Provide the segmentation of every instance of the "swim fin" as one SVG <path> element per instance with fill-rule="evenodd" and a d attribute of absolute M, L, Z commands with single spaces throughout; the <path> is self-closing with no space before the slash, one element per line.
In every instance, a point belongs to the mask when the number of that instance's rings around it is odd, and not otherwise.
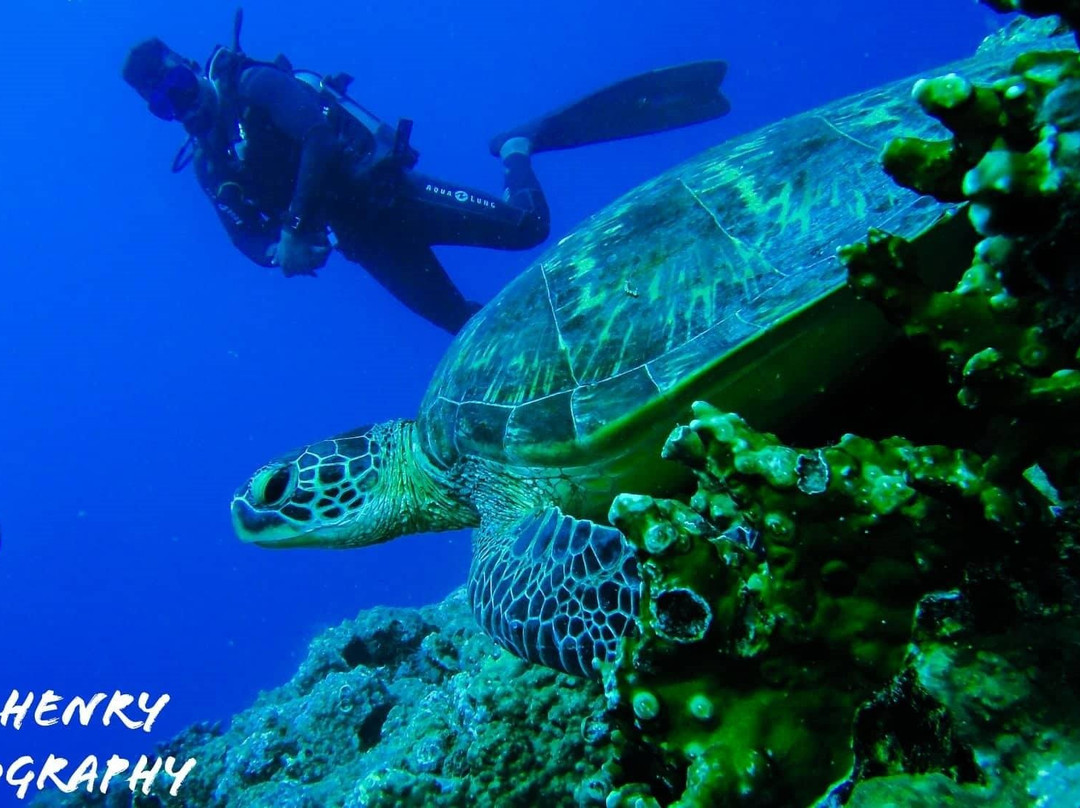
<path fill-rule="evenodd" d="M 532 140 L 532 153 L 570 148 L 664 131 L 711 120 L 726 115 L 731 106 L 719 88 L 728 68 L 724 61 L 708 60 L 655 70 L 620 81 L 528 123 L 497 135 L 489 144 L 491 153 L 497 156 L 504 142 L 513 137 L 523 136 Z"/>

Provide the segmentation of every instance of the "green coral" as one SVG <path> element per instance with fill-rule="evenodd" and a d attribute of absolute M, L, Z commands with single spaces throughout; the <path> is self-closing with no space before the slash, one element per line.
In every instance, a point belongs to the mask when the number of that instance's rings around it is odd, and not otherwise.
<path fill-rule="evenodd" d="M 930 445 L 895 437 L 872 439 L 847 434 L 828 446 L 800 449 L 704 403 L 695 404 L 693 421 L 673 433 L 663 453 L 695 471 L 698 491 L 686 502 L 622 495 L 609 515 L 637 549 L 643 583 L 640 635 L 624 644 L 620 661 L 604 676 L 608 697 L 633 729 L 629 731 L 668 766 L 613 791 L 608 805 L 806 804 L 825 793 L 822 804 L 980 804 L 1015 804 L 1048 788 L 1040 778 L 1052 753 L 1069 779 L 1080 742 L 1069 729 L 1078 715 L 1071 695 L 1057 716 L 1033 684 L 1050 685 L 1039 656 L 1075 639 L 1080 572 L 1075 543 L 1080 508 L 1080 258 L 1080 58 L 1074 50 L 1032 52 L 1017 58 L 1006 78 L 984 87 L 954 74 L 917 83 L 914 99 L 953 134 L 947 141 L 897 139 L 883 152 L 884 167 L 903 185 L 962 206 L 910 242 L 880 231 L 840 252 L 854 292 L 879 307 L 913 343 L 926 344 L 943 357 L 968 423 L 963 432 L 929 423 Z M 1076 20 L 1076 5 L 1047 3 L 1022 9 Z M 1019 652 L 1028 637 L 1041 639 Z"/>
<path fill-rule="evenodd" d="M 918 446 L 899 438 L 875 441 L 848 435 L 833 445 L 807 451 L 782 444 L 776 436 L 755 431 L 739 417 L 698 402 L 692 423 L 673 432 L 663 455 L 689 465 L 699 475 L 699 487 L 689 504 L 624 494 L 614 502 L 610 517 L 639 551 L 644 601 L 640 637 L 625 647 L 626 663 L 615 687 L 618 697 L 631 703 L 639 731 L 661 749 L 685 756 L 687 785 L 677 805 L 726 804 L 744 798 L 805 801 L 848 773 L 853 761 L 846 751 L 855 709 L 898 670 L 907 650 L 914 608 L 925 591 L 956 583 L 964 560 L 1002 552 L 1022 518 L 1017 496 L 987 481 L 983 460 L 971 452 L 939 446 Z M 974 532 L 982 537 L 976 553 L 964 538 Z M 671 537 L 665 544 L 651 540 L 660 531 Z"/>
<path fill-rule="evenodd" d="M 984 88 L 954 74 L 918 81 L 912 93 L 918 104 L 953 133 L 950 140 L 932 141 L 903 137 L 888 144 L 883 155 L 883 166 L 898 183 L 945 201 L 971 201 L 971 218 L 981 235 L 1031 235 L 1062 226 L 1072 226 L 1080 198 L 1076 172 L 1080 165 L 1080 57 L 1072 50 L 1026 52 L 1016 60 L 1007 76 Z"/>
<path fill-rule="evenodd" d="M 953 75 L 918 82 L 914 98 L 953 133 L 949 141 L 896 140 L 885 149 L 884 164 L 900 184 L 949 200 L 966 201 L 966 214 L 945 220 L 910 242 L 877 230 L 864 242 L 839 251 L 856 293 L 878 305 L 909 336 L 926 340 L 944 355 L 958 385 L 959 401 L 989 418 L 1000 416 L 996 437 L 1005 444 L 997 449 L 993 474 L 1006 475 L 1043 460 L 1032 447 L 1047 446 L 1046 427 L 1052 424 L 1056 439 L 1076 437 L 1076 426 L 1064 415 L 1080 403 L 1080 264 L 1074 246 L 1080 233 L 1080 55 L 1071 50 L 1027 52 L 1015 60 L 1008 76 L 984 88 Z M 946 286 L 931 276 L 925 243 L 974 242 L 972 261 L 955 285 Z"/>

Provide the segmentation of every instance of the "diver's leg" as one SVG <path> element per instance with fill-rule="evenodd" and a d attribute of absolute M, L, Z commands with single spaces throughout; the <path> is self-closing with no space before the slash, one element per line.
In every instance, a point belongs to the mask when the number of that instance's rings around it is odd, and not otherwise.
<path fill-rule="evenodd" d="M 403 225 L 428 244 L 484 247 L 513 250 L 535 247 L 546 239 L 550 228 L 549 212 L 545 198 L 531 167 L 529 157 L 524 154 L 513 154 L 505 163 L 506 193 L 501 197 L 413 172 L 406 174 L 394 205 Z"/>
<path fill-rule="evenodd" d="M 514 138 L 504 144 L 500 155 L 504 169 L 504 199 L 513 207 L 529 212 L 534 218 L 537 225 L 537 244 L 546 239 L 550 229 L 550 213 L 546 198 L 533 169 L 531 159 L 531 144 L 526 138 Z"/>
<path fill-rule="evenodd" d="M 408 308 L 449 333 L 456 334 L 465 323 L 483 305 L 466 299 L 456 287 L 430 248 L 421 243 L 397 237 L 390 241 L 368 234 L 367 238 L 339 238 L 339 250 L 350 260 L 360 264 L 386 289 Z"/>
<path fill-rule="evenodd" d="M 596 143 L 666 131 L 718 118 L 728 113 L 730 106 L 719 87 L 726 73 L 726 64 L 719 60 L 709 60 L 650 71 L 610 85 L 536 119 L 497 135 L 488 145 L 492 154 L 502 156 L 505 145 L 511 139 L 526 137 L 531 141 L 530 150 L 535 153 L 559 149 L 574 148 Z"/>

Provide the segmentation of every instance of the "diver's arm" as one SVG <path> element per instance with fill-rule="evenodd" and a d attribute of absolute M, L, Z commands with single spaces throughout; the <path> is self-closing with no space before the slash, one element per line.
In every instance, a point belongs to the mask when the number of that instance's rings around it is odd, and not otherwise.
<path fill-rule="evenodd" d="M 325 238 L 326 222 L 320 198 L 338 146 L 337 140 L 323 113 L 322 104 L 314 90 L 283 70 L 265 66 L 257 66 L 244 71 L 241 77 L 240 93 L 243 103 L 260 106 L 267 111 L 277 129 L 303 144 L 293 197 L 285 221 L 303 234 Z"/>
<path fill-rule="evenodd" d="M 253 204 L 245 198 L 241 186 L 227 176 L 212 170 L 210 160 L 204 155 L 198 155 L 194 162 L 195 173 L 201 186 L 223 225 L 231 242 L 249 259 L 260 266 L 273 267 L 269 248 L 278 240 L 279 230 L 278 221 L 265 215 Z"/>

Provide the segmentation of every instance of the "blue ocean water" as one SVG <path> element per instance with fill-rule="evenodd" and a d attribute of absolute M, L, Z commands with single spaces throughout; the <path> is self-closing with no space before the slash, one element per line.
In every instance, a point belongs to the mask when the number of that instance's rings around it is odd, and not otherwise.
<path fill-rule="evenodd" d="M 195 720 L 222 720 L 292 674 L 314 632 L 375 604 L 418 605 L 439 599 L 464 581 L 470 556 L 467 533 L 424 535 L 347 553 L 319 550 L 268 551 L 240 544 L 230 530 L 230 493 L 254 468 L 286 449 L 360 424 L 413 414 L 449 338 L 399 305 L 359 268 L 335 257 L 316 279 L 292 278 L 252 265 L 231 247 L 190 172 L 173 176 L 168 168 L 184 134 L 151 116 L 118 74 L 127 48 L 152 34 L 199 60 L 230 37 L 233 8 L 208 0 L 7 0 L 0 41 L 6 59 L 0 151 L 0 231 L 7 254 L 0 284 L 0 705 L 13 690 L 87 697 L 100 690 L 172 696 L 150 735 L 113 726 L 0 728 L 0 767 L 19 757 L 136 756 Z M 353 95 L 387 120 L 410 116 L 424 172 L 499 192 L 502 171 L 485 147 L 491 134 L 605 84 L 651 67 L 721 57 L 731 63 L 726 88 L 734 109 L 726 119 L 678 132 L 537 157 L 534 162 L 552 208 L 552 242 L 627 189 L 718 141 L 832 99 L 967 55 L 1001 19 L 971 0 L 813 0 L 748 4 L 705 0 L 510 3 L 488 0 L 399 3 L 252 0 L 245 5 L 244 48 L 262 58 L 285 52 L 297 66 L 354 74 Z M 466 296 L 485 301 L 540 253 L 443 248 L 438 253 Z M 10 787 L 0 784 L 0 805 L 15 804 Z"/>

